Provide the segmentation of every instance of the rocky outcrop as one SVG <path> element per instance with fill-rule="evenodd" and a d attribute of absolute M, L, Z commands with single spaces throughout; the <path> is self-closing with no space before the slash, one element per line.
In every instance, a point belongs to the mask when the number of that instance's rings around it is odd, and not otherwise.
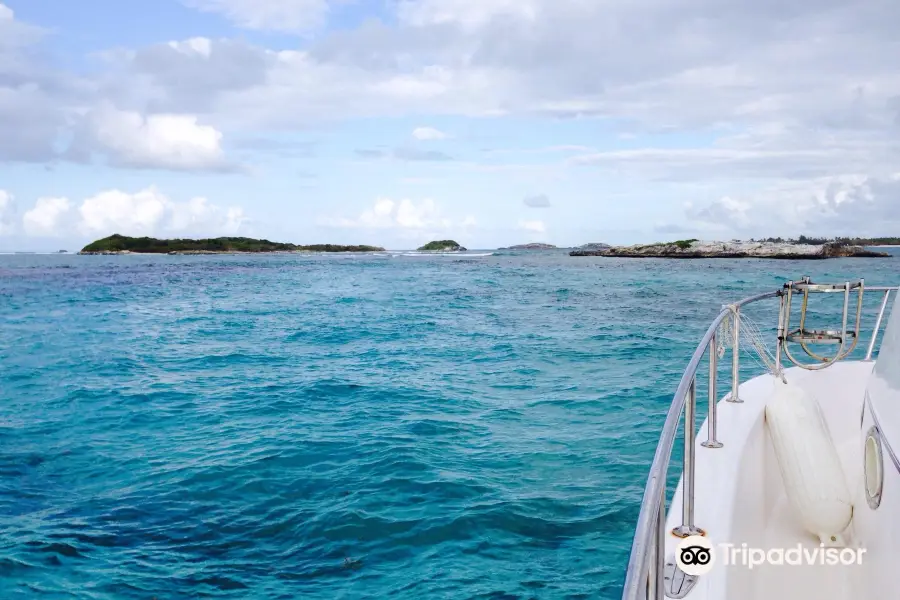
<path fill-rule="evenodd" d="M 599 251 L 606 250 L 612 247 L 608 244 L 602 243 L 589 243 L 580 246 L 575 249 L 575 251 L 594 252 Z"/>
<path fill-rule="evenodd" d="M 528 243 L 524 244 L 511 246 L 507 248 L 499 248 L 502 250 L 543 250 L 558 249 L 555 245 L 543 243 Z"/>
<path fill-rule="evenodd" d="M 570 252 L 570 256 L 594 256 L 636 258 L 755 258 L 778 259 L 805 259 L 812 260 L 845 257 L 890 257 L 890 254 L 869 250 L 861 246 L 832 243 L 819 245 L 764 242 L 750 242 L 736 241 L 726 242 L 690 240 L 682 240 L 675 242 L 644 245 L 622 246 L 593 250 L 579 248 Z"/>

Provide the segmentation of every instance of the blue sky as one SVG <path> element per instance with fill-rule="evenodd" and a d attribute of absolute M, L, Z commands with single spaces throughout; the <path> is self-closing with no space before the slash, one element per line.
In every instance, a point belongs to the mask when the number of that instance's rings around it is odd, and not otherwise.
<path fill-rule="evenodd" d="M 900 45 L 894 35 L 900 16 L 883 2 L 797 1 L 789 13 L 764 3 L 728 0 L 712 11 L 704 0 L 586 3 L 579 0 L 152 0 L 116 1 L 0 0 L 0 232 L 0 251 L 72 249 L 111 233 L 162 236 L 250 235 L 300 243 L 368 243 L 407 249 L 439 236 L 481 249 L 539 240 L 565 246 L 590 242 L 633 243 L 683 237 L 720 238 L 808 234 L 899 235 L 900 223 Z"/>

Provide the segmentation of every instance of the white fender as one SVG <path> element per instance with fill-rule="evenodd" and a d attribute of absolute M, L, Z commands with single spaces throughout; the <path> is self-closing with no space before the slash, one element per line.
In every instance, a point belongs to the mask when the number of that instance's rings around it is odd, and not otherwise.
<path fill-rule="evenodd" d="M 820 541 L 827 546 L 843 546 L 844 542 L 841 534 L 850 524 L 853 511 L 851 498 L 839 456 L 818 401 L 798 386 L 777 381 L 773 395 L 766 406 L 766 423 L 787 495 L 797 517 L 807 531 L 819 537 Z"/>

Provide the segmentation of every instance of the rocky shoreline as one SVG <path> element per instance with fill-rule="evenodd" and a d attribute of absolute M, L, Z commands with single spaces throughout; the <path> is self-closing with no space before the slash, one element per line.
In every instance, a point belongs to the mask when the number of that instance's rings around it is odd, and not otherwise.
<path fill-rule="evenodd" d="M 817 260 L 848 257 L 870 258 L 879 257 L 892 257 L 888 253 L 873 251 L 860 246 L 832 243 L 818 245 L 765 242 L 743 242 L 739 241 L 725 242 L 708 242 L 696 240 L 683 240 L 678 242 L 627 246 L 615 246 L 603 249 L 577 249 L 570 252 L 569 256 L 594 256 L 628 258 L 665 258 L 688 259 L 731 258 L 754 258 L 796 260 Z"/>
<path fill-rule="evenodd" d="M 507 247 L 499 248 L 497 250 L 550 250 L 557 249 L 557 246 L 551 244 L 541 243 L 527 243 L 525 244 L 515 245 Z"/>

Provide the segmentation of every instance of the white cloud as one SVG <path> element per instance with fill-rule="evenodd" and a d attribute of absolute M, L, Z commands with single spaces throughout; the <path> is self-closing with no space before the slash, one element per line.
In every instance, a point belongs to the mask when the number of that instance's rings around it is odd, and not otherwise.
<path fill-rule="evenodd" d="M 458 222 L 444 215 L 433 199 L 425 199 L 419 202 L 408 199 L 395 200 L 388 198 L 378 198 L 372 208 L 364 210 L 357 218 L 327 217 L 319 219 L 318 224 L 324 226 L 350 228 L 445 231 L 456 228 L 462 229 L 476 226 L 475 216 L 468 216 Z"/>
<path fill-rule="evenodd" d="M 784 182 L 740 198 L 726 196 L 706 204 L 691 204 L 686 207 L 686 216 L 693 225 L 708 231 L 731 232 L 751 236 L 795 236 L 801 234 L 830 235 L 894 236 L 900 228 L 900 172 L 885 178 L 874 178 L 862 175 L 853 175 L 821 178 L 811 183 L 807 181 Z"/>
<path fill-rule="evenodd" d="M 359 158 L 369 160 L 378 160 L 390 158 L 401 161 L 418 161 L 435 162 L 454 161 L 454 157 L 444 152 L 433 150 L 427 150 L 419 148 L 407 146 L 401 146 L 391 150 L 377 149 L 357 149 L 355 153 Z"/>
<path fill-rule="evenodd" d="M 145 91 L 177 113 L 186 110 L 185 104 L 207 102 L 223 118 L 253 117 L 274 122 L 308 122 L 320 117 L 349 117 L 417 112 L 464 114 L 524 114 L 595 115 L 632 120 L 635 131 L 649 127 L 706 127 L 717 124 L 757 124 L 775 119 L 865 123 L 888 122 L 897 114 L 886 103 L 900 92 L 894 61 L 896 13 L 888 3 L 870 0 L 814 2 L 805 0 L 793 4 L 790 14 L 751 0 L 726 0 L 712 19 L 708 0 L 686 0 L 677 7 L 664 0 L 589 2 L 582 0 L 405 0 L 389 3 L 398 18 L 321 35 L 304 51 L 269 51 L 233 41 L 196 38 L 171 45 L 183 62 L 161 56 L 158 46 L 122 54 L 122 76 L 131 67 L 142 76 L 127 88 Z M 327 9 L 327 0 L 185 0 L 204 10 L 215 11 L 251 27 L 301 28 Z M 231 65 L 202 62 L 229 48 Z"/>
<path fill-rule="evenodd" d="M 79 229 L 84 235 L 105 236 L 115 233 L 137 236 L 169 235 L 204 236 L 232 235 L 238 232 L 246 221 L 242 210 L 236 207 L 224 208 L 211 204 L 204 198 L 195 198 L 183 203 L 175 202 L 153 187 L 133 193 L 117 190 L 108 190 L 86 199 L 77 210 L 80 216 Z"/>
<path fill-rule="evenodd" d="M 13 196 L 7 191 L 0 189 L 0 235 L 10 234 L 15 228 L 16 205 Z"/>
<path fill-rule="evenodd" d="M 43 236 L 47 237 L 60 236 L 63 232 L 60 227 L 70 224 L 67 219 L 72 207 L 70 202 L 67 198 L 57 197 L 45 197 L 38 199 L 34 207 L 23 215 L 23 228 L 26 234 L 32 236 Z"/>
<path fill-rule="evenodd" d="M 228 87 L 221 75 L 193 78 L 178 69 L 177 63 L 157 55 L 148 57 L 139 52 L 122 51 L 115 55 L 117 61 L 125 57 L 132 62 L 128 72 L 93 73 L 90 79 L 59 71 L 48 61 L 41 60 L 48 55 L 37 46 L 45 31 L 13 19 L 11 11 L 4 7 L 0 12 L 0 132 L 0 161 L 21 161 L 47 163 L 59 158 L 86 161 L 97 155 L 105 156 L 113 166 L 186 170 L 224 170 L 235 168 L 225 161 L 221 145 L 222 135 L 215 127 L 201 123 L 198 117 L 180 112 L 144 115 L 141 110 L 122 110 L 115 107 L 115 100 L 145 107 L 158 92 L 160 97 L 168 96 L 167 90 L 154 90 L 143 81 L 140 73 L 141 61 L 169 65 L 178 75 L 169 82 L 190 82 L 197 78 L 206 88 L 218 82 Z M 233 57 L 235 44 L 225 43 L 215 47 L 220 51 L 213 57 L 211 40 L 194 38 L 186 41 L 160 45 L 184 61 L 193 57 L 211 64 L 213 73 L 222 73 L 222 63 Z"/>
<path fill-rule="evenodd" d="M 447 134 L 437 129 L 430 127 L 418 127 L 413 130 L 412 134 L 415 139 L 423 141 L 434 140 L 440 140 L 448 138 Z"/>
<path fill-rule="evenodd" d="M 545 233 L 546 229 L 545 225 L 542 221 L 538 220 L 524 220 L 519 222 L 518 228 L 522 230 L 537 233 Z"/>
<path fill-rule="evenodd" d="M 212 41 L 208 38 L 200 37 L 196 37 L 181 41 L 172 41 L 168 42 L 168 46 L 180 53 L 187 55 L 198 55 L 206 59 L 210 58 L 212 51 Z"/>
<path fill-rule="evenodd" d="M 153 95 L 172 112 L 204 107 L 220 119 L 248 127 L 301 127 L 327 119 L 418 114 L 596 116 L 627 121 L 629 131 L 705 129 L 719 125 L 747 134 L 745 152 L 772 140 L 775 125 L 788 132 L 773 143 L 784 151 L 783 168 L 790 169 L 796 160 L 807 171 L 828 138 L 828 165 L 815 167 L 834 176 L 833 159 L 849 148 L 862 129 L 880 141 L 895 139 L 888 131 L 900 108 L 892 99 L 900 96 L 900 76 L 891 57 L 897 44 L 891 26 L 898 13 L 872 0 L 861 0 L 863 4 L 829 0 L 827 12 L 819 3 L 797 2 L 789 16 L 748 0 L 729 0 L 720 7 L 713 26 L 707 0 L 687 0 L 677 9 L 662 0 L 587 2 L 578 0 L 408 0 L 396 4 L 399 21 L 395 26 L 372 24 L 321 36 L 304 51 L 272 52 L 220 40 L 206 40 L 203 51 L 210 57 L 229 51 L 229 61 L 214 69 L 210 60 L 189 57 L 140 62 L 140 74 L 153 84 Z M 852 146 L 867 161 L 884 154 L 872 144 Z M 252 2 L 254 11 L 271 10 L 269 2 Z M 792 140 L 810 142 L 806 148 L 784 147 Z"/>
<path fill-rule="evenodd" d="M 104 191 L 85 200 L 78 209 L 81 218 L 80 229 L 87 234 L 110 235 L 114 233 L 120 233 L 124 235 L 151 235 L 161 227 L 167 211 L 168 199 L 152 187 L 133 194 L 117 190 Z"/>
<path fill-rule="evenodd" d="M 12 10 L 0 3 L 0 133 L 0 161 L 33 161 L 40 162 L 52 159 L 55 155 L 54 144 L 66 123 L 68 108 L 78 98 L 79 86 L 76 77 L 56 73 L 39 61 L 40 53 L 36 52 L 36 45 L 44 35 L 46 31 L 15 19 Z"/>
<path fill-rule="evenodd" d="M 447 227 L 451 226 L 451 221 L 441 215 L 433 199 L 426 199 L 418 203 L 408 199 L 404 199 L 397 201 L 387 198 L 379 198 L 375 202 L 373 207 L 364 211 L 355 219 L 340 218 L 336 219 L 325 219 L 322 224 L 330 224 L 343 227 L 420 229 L 428 227 Z"/>
<path fill-rule="evenodd" d="M 199 171 L 221 171 L 235 168 L 225 160 L 222 144 L 222 133 L 212 126 L 199 124 L 196 116 L 171 114 L 156 114 L 144 116 L 136 112 L 122 111 L 109 107 L 105 107 L 96 111 L 89 116 L 88 141 L 82 140 L 87 149 L 96 148 L 106 154 L 112 163 L 127 167 Z"/>
<path fill-rule="evenodd" d="M 154 187 L 132 193 L 114 189 L 101 192 L 84 200 L 78 206 L 66 197 L 40 197 L 31 209 L 24 213 L 21 220 L 23 235 L 34 237 L 104 237 L 116 233 L 135 236 L 166 236 L 211 237 L 238 234 L 249 221 L 240 207 L 224 207 L 213 204 L 203 197 L 197 197 L 184 202 L 173 201 Z M 0 189 L 0 234 L 18 233 L 15 204 L 11 195 Z"/>
<path fill-rule="evenodd" d="M 632 193 L 664 207 L 672 185 L 716 183 L 694 198 L 698 206 L 719 197 L 714 206 L 736 227 L 747 227 L 771 204 L 801 222 L 820 212 L 823 182 L 865 178 L 875 199 L 869 204 L 854 199 L 856 206 L 890 215 L 889 179 L 900 158 L 900 73 L 898 69 L 900 12 L 885 0 L 799 0 L 789 5 L 747 0 L 685 0 L 676 4 L 666 0 L 392 0 L 383 19 L 320 33 L 300 50 L 266 48 L 238 40 L 195 38 L 112 53 L 104 71 L 80 79 L 51 71 L 28 45 L 41 36 L 3 12 L 0 27 L 0 160 L 50 161 L 60 133 L 80 124 L 89 134 L 81 152 L 105 154 L 114 166 L 216 171 L 230 168 L 222 155 L 222 132 L 292 131 L 331 120 L 404 116 L 425 123 L 440 116 L 513 116 L 525 120 L 534 117 L 599 118 L 641 141 L 666 132 L 666 147 L 599 152 L 577 149 L 586 155 L 558 167 L 580 177 L 572 165 L 607 170 L 614 178 L 634 176 L 642 182 Z M 327 0 L 184 0 L 249 28 L 310 31 L 327 17 Z M 477 166 L 498 171 L 509 166 L 490 162 Z M 407 153 L 408 159 L 440 155 Z M 106 106 L 112 117 L 97 120 Z M 529 164 L 535 172 L 548 164 Z"/>
<path fill-rule="evenodd" d="M 54 145 L 58 138 L 60 130 L 65 126 L 66 118 L 65 111 L 55 104 L 53 99 L 38 85 L 25 85 L 10 87 L 4 87 L 2 82 L 4 74 L 0 67 L 0 129 L 3 133 L 0 137 L 0 161 L 18 161 L 47 162 L 53 160 L 56 156 Z"/>
<path fill-rule="evenodd" d="M 533 21 L 538 15 L 541 3 L 537 0 L 401 0 L 398 6 L 398 15 L 404 21 L 410 24 L 419 26 L 451 23 L 469 29 L 475 29 L 483 26 L 498 16 L 517 17 Z"/>
<path fill-rule="evenodd" d="M 199 231 L 210 228 L 221 235 L 234 235 L 240 230 L 246 219 L 242 209 L 238 207 L 231 207 L 227 209 L 211 204 L 206 198 L 198 197 L 192 199 L 185 203 L 169 203 L 170 219 L 168 229 L 173 232 L 184 232 Z"/>
<path fill-rule="evenodd" d="M 834 145 L 822 140 L 808 139 L 791 143 L 769 134 L 721 138 L 716 148 L 646 148 L 585 154 L 571 158 L 570 164 L 613 169 L 620 173 L 664 180 L 732 180 L 745 177 L 762 180 L 769 179 L 809 179 L 841 172 L 889 168 L 888 160 L 872 164 L 872 151 L 877 145 L 886 154 L 893 153 L 890 147 L 871 139 L 867 145 L 858 140 L 846 139 L 844 144 Z"/>
<path fill-rule="evenodd" d="M 245 127 L 294 128 L 331 119 L 421 114 L 586 116 L 620 120 L 632 135 L 655 131 L 703 131 L 703 139 L 726 131 L 743 133 L 742 148 L 720 148 L 721 152 L 744 152 L 733 159 L 713 154 L 716 167 L 702 167 L 703 156 L 696 156 L 697 170 L 680 169 L 677 179 L 719 173 L 718 164 L 766 160 L 749 156 L 752 152 L 772 154 L 773 177 L 787 170 L 808 177 L 838 175 L 853 169 L 835 166 L 838 157 L 850 150 L 866 164 L 897 164 L 881 147 L 897 138 L 894 121 L 900 118 L 900 75 L 892 58 L 900 49 L 894 35 L 897 13 L 882 3 L 829 0 L 827 10 L 813 1 L 796 2 L 788 16 L 751 0 L 728 0 L 710 20 L 708 0 L 687 0 L 677 9 L 663 0 L 588 2 L 579 0 L 410 0 L 397 3 L 397 24 L 371 24 L 320 36 L 303 51 L 270 51 L 219 40 L 210 41 L 209 56 L 230 51 L 228 67 L 213 69 L 211 62 L 189 57 L 140 62 L 140 74 L 152 84 L 153 95 L 171 112 L 204 108 L 219 120 Z M 639 160 L 634 156 L 592 156 L 599 163 Z"/>
<path fill-rule="evenodd" d="M 249 29 L 294 32 L 306 31 L 321 26 L 328 12 L 328 0 L 183 0 L 186 5 L 208 12 L 220 13 L 239 26 Z"/>

